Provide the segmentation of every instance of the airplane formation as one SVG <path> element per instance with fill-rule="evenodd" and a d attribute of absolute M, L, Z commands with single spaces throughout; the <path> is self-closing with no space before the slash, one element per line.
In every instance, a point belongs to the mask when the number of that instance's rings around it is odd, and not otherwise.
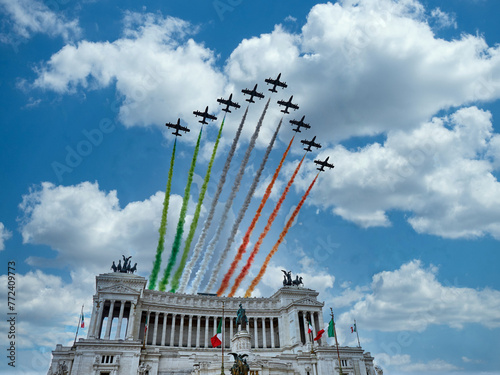
<path fill-rule="evenodd" d="M 279 73 L 276 79 L 271 78 L 265 79 L 266 84 L 273 86 L 267 89 L 275 94 L 277 92 L 276 88 L 280 87 L 283 89 L 289 86 L 284 82 L 280 81 L 281 73 Z M 237 109 L 242 106 L 232 100 L 232 92 L 228 99 L 218 98 L 217 103 L 226 107 L 221 110 L 227 113 L 231 113 L 230 107 Z M 256 97 L 260 99 L 264 98 L 264 94 L 257 91 L 258 84 L 251 90 L 247 88 L 241 90 L 244 95 L 248 95 L 251 97 L 244 99 L 250 103 L 256 103 L 252 98 Z M 216 116 L 208 113 L 208 105 L 204 111 L 192 111 L 196 117 L 200 116 L 202 119 L 198 121 L 202 124 L 208 124 L 207 119 L 212 121 L 217 120 Z M 311 128 L 310 124 L 304 122 L 305 115 L 299 120 L 292 119 L 288 121 L 295 127 L 291 130 L 297 133 L 301 133 L 301 128 L 307 129 Z M 289 100 L 278 100 L 277 104 L 286 107 L 279 111 L 289 115 L 289 109 L 298 110 L 299 106 L 292 102 L 293 94 Z M 180 125 L 180 117 L 176 123 L 165 123 L 166 127 L 176 130 L 172 133 L 177 137 L 183 135 L 178 131 L 191 132 L 187 127 Z M 307 147 L 303 147 L 306 152 L 312 152 L 312 147 L 318 149 L 322 147 L 316 140 L 316 135 L 310 140 L 305 139 L 300 142 Z M 319 165 L 318 170 L 323 173 L 326 168 L 333 169 L 334 165 L 328 162 L 329 156 L 324 160 L 314 160 L 315 164 Z"/>

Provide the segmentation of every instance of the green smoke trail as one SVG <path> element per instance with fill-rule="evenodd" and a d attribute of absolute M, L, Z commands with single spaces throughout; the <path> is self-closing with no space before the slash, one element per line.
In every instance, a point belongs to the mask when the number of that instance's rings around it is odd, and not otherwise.
<path fill-rule="evenodd" d="M 171 272 L 176 262 L 176 258 L 180 248 L 184 227 L 185 219 L 187 212 L 188 205 L 190 194 L 190 190 L 192 182 L 198 153 L 199 149 L 202 132 L 202 128 L 201 128 L 195 149 L 191 165 L 188 176 L 188 180 L 186 185 L 178 223 L 177 228 L 176 235 L 174 239 L 171 254 L 166 268 L 162 279 L 159 284 L 159 291 L 165 291 L 166 285 Z"/>
<path fill-rule="evenodd" d="M 171 282 L 171 288 L 170 292 L 175 292 L 179 285 L 179 281 L 184 269 L 189 254 L 190 246 L 194 236 L 199 218 L 200 213 L 202 204 L 207 188 L 208 183 L 210 179 L 210 175 L 213 164 L 221 135 L 224 124 L 225 117 L 224 117 L 216 140 L 210 161 L 208 167 L 204 180 L 203 184 L 201 188 L 198 201 L 188 235 L 186 241 L 185 245 L 179 266 L 175 273 Z"/>
<path fill-rule="evenodd" d="M 155 258 L 149 281 L 149 289 L 154 290 L 158 276 L 160 268 L 161 262 L 161 256 L 163 252 L 164 248 L 164 244 L 167 224 L 167 217 L 169 202 L 173 172 L 174 163 L 175 159 L 176 145 L 176 137 L 174 144 L 170 163 L 170 167 L 168 177 L 163 205 L 163 209 L 162 213 L 161 222 L 159 230 L 159 239 Z"/>

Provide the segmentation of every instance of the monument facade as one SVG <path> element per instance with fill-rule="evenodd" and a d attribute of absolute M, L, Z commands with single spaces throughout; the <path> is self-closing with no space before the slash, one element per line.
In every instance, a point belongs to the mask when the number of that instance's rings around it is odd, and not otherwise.
<path fill-rule="evenodd" d="M 323 328 L 323 303 L 317 301 L 318 292 L 301 286 L 284 286 L 268 298 L 237 298 L 184 294 L 155 291 L 146 289 L 147 280 L 132 273 L 113 272 L 97 276 L 92 314 L 86 338 L 81 338 L 71 347 L 56 345 L 48 375 L 219 375 L 223 366 L 225 375 L 229 375 L 240 357 L 239 367 L 248 369 L 248 375 L 330 375 L 339 373 L 337 347 L 328 345 L 325 334 L 321 340 L 313 341 L 317 331 Z M 361 348 L 340 346 L 339 351 L 342 373 L 348 375 L 374 375 L 378 373 L 373 364 L 373 357 Z M 215 335 L 222 318 L 223 347 L 212 348 L 210 339 Z M 314 331 L 308 334 L 308 321 L 312 326 Z M 221 312 L 224 301 L 224 318 Z"/>

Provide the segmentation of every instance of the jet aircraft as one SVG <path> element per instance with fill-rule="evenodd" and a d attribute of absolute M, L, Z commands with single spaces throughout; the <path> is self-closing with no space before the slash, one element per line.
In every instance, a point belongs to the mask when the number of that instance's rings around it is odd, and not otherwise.
<path fill-rule="evenodd" d="M 231 110 L 228 108 L 231 106 L 237 109 L 241 107 L 240 106 L 239 104 L 232 101 L 232 93 L 229 98 L 227 100 L 222 98 L 217 99 L 217 102 L 219 102 L 219 104 L 223 104 L 227 106 L 226 107 L 221 110 L 227 112 L 231 113 Z"/>
<path fill-rule="evenodd" d="M 205 124 L 209 124 L 206 121 L 207 118 L 213 121 L 213 120 L 217 120 L 217 117 L 208 113 L 208 106 L 207 106 L 204 112 L 198 111 L 193 111 L 193 114 L 196 116 L 200 116 L 204 118 L 198 122 Z"/>
<path fill-rule="evenodd" d="M 294 125 L 298 126 L 294 129 L 291 129 L 297 133 L 302 131 L 299 129 L 302 127 L 309 130 L 310 126 L 308 123 L 304 123 L 304 121 L 305 115 L 300 119 L 302 120 L 292 120 L 288 121 L 293 125 Z"/>
<path fill-rule="evenodd" d="M 307 152 L 311 152 L 312 151 L 311 147 L 319 148 L 323 147 L 320 144 L 315 142 L 316 136 L 314 136 L 312 140 L 301 140 L 301 143 L 308 146 L 303 149 Z"/>
<path fill-rule="evenodd" d="M 314 163 L 319 165 L 322 166 L 316 169 L 319 170 L 321 173 L 321 171 L 325 171 L 324 167 L 328 167 L 329 169 L 334 168 L 334 165 L 329 163 L 328 164 L 329 157 L 327 157 L 324 161 L 318 160 L 314 160 Z"/>
<path fill-rule="evenodd" d="M 280 72 L 276 79 L 268 78 L 270 79 L 265 79 L 265 82 L 268 84 L 272 84 L 273 86 L 272 88 L 268 89 L 269 91 L 277 93 L 276 87 L 277 86 L 284 88 L 288 87 L 286 86 L 288 85 L 284 82 L 281 82 L 280 80 L 281 74 Z"/>
<path fill-rule="evenodd" d="M 179 130 L 186 132 L 191 132 L 189 131 L 191 130 L 186 127 L 180 125 L 180 118 L 178 118 L 178 120 L 176 124 L 170 123 L 166 123 L 165 125 L 170 128 L 175 129 L 175 132 L 171 133 L 174 134 L 176 136 L 182 136 L 182 135 L 180 132 L 179 134 Z"/>
<path fill-rule="evenodd" d="M 295 110 L 299 109 L 299 106 L 296 104 L 292 103 L 293 95 L 292 95 L 288 101 L 282 100 L 280 100 L 276 103 L 279 103 L 277 104 L 287 107 L 283 110 L 280 111 L 286 114 L 291 113 L 287 110 L 290 108 L 292 108 Z"/>
<path fill-rule="evenodd" d="M 242 90 L 243 93 L 247 95 L 250 95 L 250 98 L 245 100 L 251 103 L 255 103 L 255 101 L 253 99 L 254 96 L 260 98 L 258 99 L 264 98 L 264 97 L 263 93 L 261 93 L 257 92 L 257 83 L 252 90 L 246 89 L 246 88 Z"/>

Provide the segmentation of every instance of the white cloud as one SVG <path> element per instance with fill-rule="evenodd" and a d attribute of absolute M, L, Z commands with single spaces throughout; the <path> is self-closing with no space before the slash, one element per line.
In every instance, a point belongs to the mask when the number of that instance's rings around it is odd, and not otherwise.
<path fill-rule="evenodd" d="M 4 224 L 1 221 L 0 224 L 0 251 L 5 249 L 5 241 L 11 238 L 12 236 L 12 232 L 11 232 L 5 228 Z"/>
<path fill-rule="evenodd" d="M 125 16 L 123 37 L 112 42 L 96 42 L 82 41 L 75 45 L 66 45 L 40 68 L 33 86 L 62 93 L 72 93 L 80 89 L 94 89 L 101 88 L 114 84 L 118 93 L 123 99 L 119 112 L 120 119 L 126 126 L 139 125 L 163 125 L 167 120 L 174 121 L 178 117 L 192 117 L 192 110 L 204 108 L 209 103 L 211 108 L 217 96 L 222 94 L 225 80 L 215 67 L 216 58 L 213 52 L 187 37 L 196 30 L 190 24 L 177 18 L 146 14 L 129 13 Z M 192 132 L 187 135 L 192 138 L 197 136 Z"/>
<path fill-rule="evenodd" d="M 349 150 L 340 145 L 323 151 L 317 156 L 322 159 L 329 155 L 335 166 L 334 170 L 323 174 L 308 200 L 324 207 L 333 207 L 334 213 L 363 227 L 391 225 L 386 213 L 391 210 L 410 212 L 407 219 L 416 231 L 450 238 L 475 237 L 488 234 L 500 239 L 500 184 L 493 174 L 499 162 L 499 135 L 493 132 L 491 114 L 474 107 L 461 109 L 447 117 L 434 119 L 411 131 L 394 131 L 389 133 L 384 144 L 374 143 L 357 150 Z M 304 166 L 304 172 L 297 183 L 304 189 L 308 186 L 315 166 L 310 163 Z"/>
<path fill-rule="evenodd" d="M 385 271 L 374 275 L 369 291 L 354 304 L 350 311 L 341 315 L 339 321 L 339 325 L 349 325 L 353 316 L 365 327 L 374 327 L 381 331 L 416 331 L 421 332 L 431 325 L 447 325 L 453 328 L 460 329 L 466 324 L 476 323 L 491 328 L 500 328 L 500 291 L 487 288 L 480 290 L 464 287 L 444 285 L 437 280 L 437 268 L 433 266 L 424 269 L 420 261 L 415 260 L 406 264 L 402 265 L 400 269 L 393 271 Z"/>
<path fill-rule="evenodd" d="M 123 208 L 120 207 L 116 191 L 102 192 L 97 183 L 84 182 L 75 186 L 56 186 L 50 183 L 42 183 L 41 187 L 24 196 L 20 207 L 24 214 L 20 224 L 24 243 L 45 244 L 57 251 L 57 257 L 53 259 L 30 257 L 28 263 L 38 266 L 70 266 L 74 269 L 80 270 L 84 269 L 95 274 L 108 272 L 111 261 L 121 259 L 121 254 L 132 255 L 132 262 L 138 262 L 138 274 L 147 274 L 152 263 L 158 239 L 158 232 L 163 204 L 164 193 L 160 192 L 143 201 L 131 202 Z M 176 195 L 171 195 L 167 223 L 167 240 L 164 257 L 169 255 L 167 251 L 174 235 L 182 199 Z M 190 226 L 191 218 L 188 214 L 185 226 Z"/>
<path fill-rule="evenodd" d="M 492 100 L 498 98 L 500 91 L 500 55 L 497 47 L 488 47 L 482 38 L 465 34 L 458 40 L 448 41 L 436 38 L 426 20 L 425 9 L 416 1 L 397 2 L 382 0 L 318 4 L 311 9 L 304 27 L 299 35 L 290 34 L 278 26 L 270 33 L 242 41 L 231 55 L 226 65 L 226 73 L 231 81 L 238 85 L 246 84 L 281 71 L 289 86 L 286 92 L 278 92 L 283 97 L 292 94 L 300 106 L 299 114 L 306 114 L 317 134 L 321 133 L 323 141 L 329 142 L 357 135 L 372 135 L 396 129 L 412 128 L 427 120 L 439 110 L 460 106 L 478 100 Z M 445 14 L 439 13 L 442 20 Z"/>
<path fill-rule="evenodd" d="M 456 29 L 457 28 L 457 24 L 454 16 L 444 12 L 439 8 L 436 8 L 431 11 L 431 19 L 435 22 L 437 27 L 439 28 L 443 28 L 452 27 Z"/>
<path fill-rule="evenodd" d="M 378 353 L 374 355 L 375 357 L 375 363 L 382 366 L 386 370 L 388 366 L 392 371 L 401 372 L 414 372 L 419 373 L 426 372 L 444 372 L 448 371 L 459 370 L 460 368 L 441 359 L 435 359 L 426 363 L 420 362 L 412 362 L 410 354 L 399 354 L 390 356 L 386 353 Z"/>
<path fill-rule="evenodd" d="M 25 38 L 30 38 L 33 34 L 40 33 L 46 34 L 52 37 L 60 36 L 66 41 L 79 37 L 81 32 L 77 19 L 69 21 L 59 12 L 57 13 L 52 10 L 43 2 L 35 0 L 0 0 L 0 11 L 8 15 L 10 19 L 6 24 L 12 29 L 12 33 L 2 34 L 0 36 L 0 41 L 7 43 L 17 42 L 19 37 Z M 13 34 L 19 36 L 14 38 Z"/>
<path fill-rule="evenodd" d="M 69 344 L 73 340 L 82 305 L 86 304 L 85 316 L 90 322 L 90 306 L 92 306 L 92 296 L 94 292 L 94 275 L 72 273 L 72 282 L 67 284 L 60 277 L 46 274 L 40 271 L 16 275 L 16 293 L 23 297 L 16 300 L 16 310 L 21 314 L 23 323 L 17 325 L 17 333 L 16 342 L 19 349 L 36 349 L 40 347 L 53 348 L 54 342 Z M 2 320 L 0 327 L 3 336 L 6 338 L 7 322 Z M 3 284 L 7 284 L 7 275 L 1 275 L 0 279 Z M 1 293 L 6 294 L 6 290 Z"/>

